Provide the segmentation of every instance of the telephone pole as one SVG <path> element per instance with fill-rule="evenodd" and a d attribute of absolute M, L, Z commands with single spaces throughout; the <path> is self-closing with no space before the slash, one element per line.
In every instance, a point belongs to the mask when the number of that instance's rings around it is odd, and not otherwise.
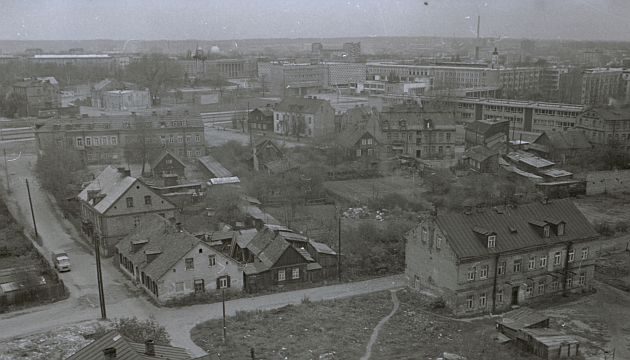
<path fill-rule="evenodd" d="M 107 319 L 105 302 L 103 285 L 101 264 L 100 247 L 100 237 L 93 235 L 95 256 L 96 257 L 97 279 L 99 295 L 99 301 L 101 313 L 101 320 L 106 320 Z"/>
<path fill-rule="evenodd" d="M 340 283 L 342 279 L 341 270 L 341 211 L 340 209 L 338 216 L 338 245 L 337 260 L 338 280 Z"/>
<path fill-rule="evenodd" d="M 29 184 L 28 179 L 25 179 L 27 190 L 32 218 L 34 227 L 35 237 L 36 239 L 40 238 L 38 236 L 38 232 L 35 218 L 32 201 Z"/>
<path fill-rule="evenodd" d="M 225 290 L 226 289 L 222 288 L 222 312 L 223 318 L 222 316 L 223 334 L 223 342 L 225 343 L 227 339 L 226 334 L 226 319 L 225 300 Z"/>
<path fill-rule="evenodd" d="M 5 172 L 7 188 L 7 192 L 9 193 L 11 192 L 9 180 L 8 164 L 6 154 L 6 149 L 3 149 L 4 160 Z"/>

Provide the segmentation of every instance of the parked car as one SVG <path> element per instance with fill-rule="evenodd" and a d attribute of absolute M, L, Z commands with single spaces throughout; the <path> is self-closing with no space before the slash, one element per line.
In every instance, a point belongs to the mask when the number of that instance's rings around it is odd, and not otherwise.
<path fill-rule="evenodd" d="M 52 262 L 54 267 L 60 272 L 69 271 L 71 270 L 71 266 L 69 258 L 66 252 L 62 251 L 53 251 L 52 256 Z"/>

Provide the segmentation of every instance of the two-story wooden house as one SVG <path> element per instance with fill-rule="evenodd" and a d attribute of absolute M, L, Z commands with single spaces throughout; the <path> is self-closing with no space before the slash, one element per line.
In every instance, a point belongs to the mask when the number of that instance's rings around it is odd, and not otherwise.
<path fill-rule="evenodd" d="M 176 206 L 155 192 L 148 186 L 134 177 L 130 176 L 129 170 L 122 168 L 115 168 L 109 165 L 78 195 L 82 224 L 82 231 L 94 241 L 99 240 L 104 256 L 111 255 L 117 242 L 141 224 L 146 215 L 158 214 L 167 219 L 175 217 Z"/>
<path fill-rule="evenodd" d="M 406 255 L 406 273 L 410 286 L 414 288 L 429 287 L 440 293 L 454 313 L 460 315 L 504 311 L 515 305 L 521 305 L 539 297 L 583 290 L 591 287 L 598 244 L 598 235 L 585 217 L 570 200 L 555 200 L 503 208 L 467 210 L 463 213 L 442 214 L 428 217 L 407 234 Z"/>

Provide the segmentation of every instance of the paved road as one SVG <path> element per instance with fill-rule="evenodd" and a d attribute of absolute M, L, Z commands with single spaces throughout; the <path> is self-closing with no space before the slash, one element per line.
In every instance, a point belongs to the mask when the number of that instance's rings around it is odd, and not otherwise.
<path fill-rule="evenodd" d="M 96 281 L 95 262 L 87 247 L 80 242 L 80 236 L 68 221 L 62 218 L 57 206 L 41 188 L 32 172 L 36 159 L 33 155 L 22 155 L 19 160 L 9 163 L 11 192 L 8 197 L 7 205 L 16 218 L 26 227 L 33 229 L 24 179 L 29 179 L 38 228 L 43 244 L 40 250 L 47 255 L 51 250 L 62 249 L 69 253 L 74 270 L 60 275 L 72 293 L 68 299 L 51 304 L 31 308 L 21 311 L 0 315 L 0 340 L 52 330 L 56 327 L 100 318 Z M 194 355 L 205 354 L 190 340 L 190 331 L 197 323 L 222 317 L 222 307 L 220 303 L 189 306 L 181 308 L 159 308 L 150 303 L 142 293 L 131 285 L 114 266 L 110 259 L 102 262 L 108 318 L 114 318 L 135 316 L 142 319 L 152 317 L 165 326 L 173 340 L 173 345 L 186 348 Z M 360 282 L 307 289 L 228 301 L 226 307 L 228 315 L 233 315 L 238 310 L 272 309 L 291 304 L 298 304 L 306 297 L 313 301 L 340 298 L 396 288 L 404 285 L 402 275 Z"/>

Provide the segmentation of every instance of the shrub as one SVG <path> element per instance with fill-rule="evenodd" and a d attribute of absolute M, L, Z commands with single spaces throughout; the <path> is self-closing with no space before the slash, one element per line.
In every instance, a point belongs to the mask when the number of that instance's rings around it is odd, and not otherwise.
<path fill-rule="evenodd" d="M 444 299 L 442 297 L 438 297 L 438 298 L 432 301 L 430 305 L 432 309 L 442 309 L 446 308 L 446 304 Z"/>
<path fill-rule="evenodd" d="M 594 227 L 596 231 L 600 234 L 604 236 L 610 236 L 614 235 L 614 231 L 611 227 L 607 222 L 598 222 L 600 223 L 596 223 Z"/>
<path fill-rule="evenodd" d="M 135 317 L 130 318 L 118 318 L 114 323 L 114 329 L 118 331 L 122 335 L 130 339 L 132 342 L 143 343 L 148 340 L 152 340 L 159 345 L 170 345 L 170 337 L 165 328 L 161 325 L 151 318 L 143 321 Z"/>

